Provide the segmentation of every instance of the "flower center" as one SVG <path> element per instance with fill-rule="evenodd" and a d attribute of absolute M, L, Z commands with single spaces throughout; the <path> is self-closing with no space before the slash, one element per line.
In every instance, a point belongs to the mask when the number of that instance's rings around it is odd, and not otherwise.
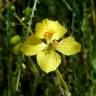
<path fill-rule="evenodd" d="M 48 51 L 48 53 L 53 50 L 55 50 L 58 44 L 59 43 L 55 40 L 54 40 L 48 44 L 47 43 L 47 47 L 43 50 L 47 53 Z"/>
<path fill-rule="evenodd" d="M 58 45 L 58 42 L 56 40 L 52 40 L 53 32 L 51 31 L 47 31 L 49 32 L 45 32 L 44 36 L 45 42 L 47 46 L 46 47 L 43 51 L 45 51 L 45 53 L 49 52 L 48 53 L 53 50 L 55 50 L 57 45 Z"/>
<path fill-rule="evenodd" d="M 46 32 L 44 35 L 45 39 L 51 39 L 53 34 L 53 32 Z"/>

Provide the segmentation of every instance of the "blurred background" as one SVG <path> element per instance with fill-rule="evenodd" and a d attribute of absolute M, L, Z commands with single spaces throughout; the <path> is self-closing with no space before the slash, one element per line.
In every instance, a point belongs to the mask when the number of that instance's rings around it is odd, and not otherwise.
<path fill-rule="evenodd" d="M 81 44 L 82 48 L 81 47 L 81 52 L 76 55 L 72 56 L 66 56 L 62 55 L 62 63 L 59 67 L 59 69 L 63 79 L 66 81 L 68 88 L 72 96 L 96 96 L 96 0 L 0 0 L 0 96 L 71 96 L 66 93 L 65 93 L 61 79 L 56 75 L 56 72 L 52 72 L 48 74 L 42 72 L 37 63 L 35 56 L 31 57 L 27 57 L 22 55 L 22 53 L 16 54 L 14 54 L 13 49 L 14 45 L 10 44 L 10 40 L 13 36 L 18 35 L 20 35 L 21 39 L 22 42 L 29 34 L 31 34 L 26 26 L 29 26 L 33 32 L 35 27 L 36 23 L 41 21 L 46 18 L 53 20 L 57 20 L 68 29 L 66 36 L 73 35 L 77 41 Z"/>

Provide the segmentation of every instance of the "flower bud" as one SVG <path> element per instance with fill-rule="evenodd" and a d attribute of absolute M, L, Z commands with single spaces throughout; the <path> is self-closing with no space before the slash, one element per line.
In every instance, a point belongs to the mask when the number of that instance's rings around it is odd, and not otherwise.
<path fill-rule="evenodd" d="M 13 36 L 10 40 L 10 44 L 16 44 L 21 41 L 21 37 L 18 35 Z"/>
<path fill-rule="evenodd" d="M 18 43 L 18 44 L 14 46 L 13 51 L 14 54 L 17 55 L 19 54 L 20 50 L 22 44 L 20 43 Z"/>

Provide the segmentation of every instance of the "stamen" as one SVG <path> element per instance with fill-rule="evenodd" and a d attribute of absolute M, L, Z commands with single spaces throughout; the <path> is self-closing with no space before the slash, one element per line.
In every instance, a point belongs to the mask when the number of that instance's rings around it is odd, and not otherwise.
<path fill-rule="evenodd" d="M 52 44 L 55 49 L 59 43 L 58 41 L 54 40 L 53 40 Z"/>
<path fill-rule="evenodd" d="M 44 35 L 45 38 L 48 39 L 52 37 L 53 33 L 51 32 L 46 32 Z"/>

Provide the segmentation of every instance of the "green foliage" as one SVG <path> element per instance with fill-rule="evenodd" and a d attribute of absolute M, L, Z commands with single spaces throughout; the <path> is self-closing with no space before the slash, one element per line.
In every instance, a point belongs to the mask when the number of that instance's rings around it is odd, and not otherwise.
<path fill-rule="evenodd" d="M 37 0 L 0 0 L 0 96 L 70 96 L 65 91 L 62 81 L 55 72 L 52 72 L 48 74 L 46 74 L 42 72 L 37 63 L 33 55 L 33 58 L 24 56 L 23 56 L 22 52 L 17 55 L 14 55 L 12 50 L 13 50 L 14 45 L 10 45 L 10 40 L 13 36 L 18 35 L 20 35 L 21 39 L 22 43 L 23 42 L 25 38 L 33 32 L 34 34 L 34 28 L 36 23 L 46 18 L 54 20 L 58 20 L 61 24 L 67 27 L 68 31 L 69 32 L 65 35 L 67 36 L 71 33 L 81 45 L 82 47 L 81 52 L 74 56 L 67 57 L 62 55 L 62 63 L 59 68 L 62 77 L 66 82 L 68 89 L 72 96 L 96 96 L 96 91 L 95 93 L 96 87 L 96 14 L 96 1 L 94 0 Z"/>

